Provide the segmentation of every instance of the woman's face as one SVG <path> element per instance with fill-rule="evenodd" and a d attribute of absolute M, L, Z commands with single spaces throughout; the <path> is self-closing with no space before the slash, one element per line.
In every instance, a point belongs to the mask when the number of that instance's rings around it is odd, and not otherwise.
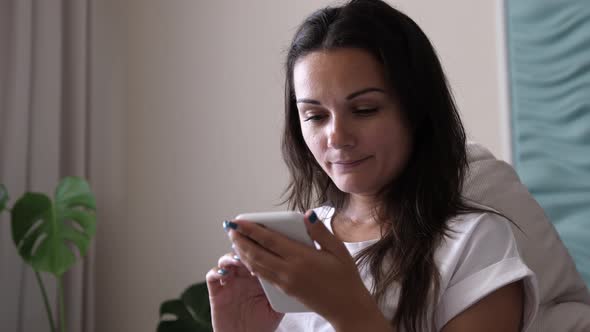
<path fill-rule="evenodd" d="M 302 133 L 305 141 L 318 163 L 341 191 L 357 195 L 374 195 L 385 185 L 401 173 L 410 155 L 412 143 L 409 127 L 399 107 L 393 92 L 386 80 L 382 65 L 368 52 L 358 49 L 349 48 L 333 50 L 312 52 L 299 59 L 295 64 L 293 80 Z"/>

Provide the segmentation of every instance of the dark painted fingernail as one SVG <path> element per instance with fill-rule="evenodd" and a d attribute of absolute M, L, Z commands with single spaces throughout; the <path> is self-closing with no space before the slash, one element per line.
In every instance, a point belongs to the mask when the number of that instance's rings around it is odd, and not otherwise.
<path fill-rule="evenodd" d="M 235 260 L 240 261 L 240 257 L 238 255 L 234 255 L 233 258 Z"/>
<path fill-rule="evenodd" d="M 222 268 L 218 270 L 217 273 L 223 276 L 227 274 L 228 272 L 228 271 Z"/>
<path fill-rule="evenodd" d="M 234 229 L 234 230 L 237 229 L 238 225 L 235 223 L 231 221 L 224 221 L 223 223 L 223 227 L 226 232 L 229 231 L 229 228 Z"/>
<path fill-rule="evenodd" d="M 317 220 L 318 219 L 316 214 L 315 211 L 312 211 L 311 215 L 310 213 L 309 219 L 310 223 L 314 224 Z"/>

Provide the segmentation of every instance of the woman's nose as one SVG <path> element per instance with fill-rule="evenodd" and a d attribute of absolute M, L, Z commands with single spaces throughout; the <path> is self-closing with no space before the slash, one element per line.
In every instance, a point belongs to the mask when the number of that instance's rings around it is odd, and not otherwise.
<path fill-rule="evenodd" d="M 354 146 L 355 142 L 355 138 L 350 124 L 347 123 L 345 119 L 333 118 L 330 125 L 328 126 L 327 141 L 328 147 L 336 149 L 342 149 Z"/>

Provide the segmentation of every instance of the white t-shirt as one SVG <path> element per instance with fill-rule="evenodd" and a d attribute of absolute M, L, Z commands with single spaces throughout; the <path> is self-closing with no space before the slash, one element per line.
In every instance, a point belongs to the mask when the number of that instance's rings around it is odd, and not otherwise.
<path fill-rule="evenodd" d="M 539 305 L 537 283 L 535 275 L 522 261 L 508 220 L 492 213 L 471 213 L 458 216 L 449 221 L 450 235 L 445 238 L 435 253 L 435 259 L 440 275 L 440 292 L 435 311 L 435 328 L 430 330 L 439 331 L 447 322 L 490 293 L 515 281 L 523 280 L 525 296 L 523 319 L 523 331 L 526 331 L 534 319 Z M 316 313 L 287 313 L 276 330 L 282 332 L 312 331 L 319 332 L 335 331 L 331 325 Z M 385 317 L 390 320 L 396 311 L 399 288 L 394 285 L 386 292 L 386 300 L 381 309 Z M 314 210 L 332 233 L 331 220 L 334 210 L 330 207 L 322 207 Z M 350 243 L 344 242 L 351 255 L 376 242 L 376 240 Z M 373 277 L 366 271 L 360 271 L 365 286 L 370 289 Z"/>

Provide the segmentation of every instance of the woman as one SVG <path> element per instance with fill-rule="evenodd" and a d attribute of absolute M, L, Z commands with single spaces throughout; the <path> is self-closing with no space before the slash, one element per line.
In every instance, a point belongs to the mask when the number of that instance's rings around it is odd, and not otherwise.
<path fill-rule="evenodd" d="M 224 223 L 236 251 L 220 258 L 218 265 L 207 274 L 214 331 L 446 331 L 518 331 L 526 329 L 534 317 L 537 305 L 534 275 L 520 258 L 509 223 L 505 218 L 469 203 L 460 195 L 466 168 L 465 133 L 438 59 L 427 37 L 410 18 L 379 0 L 354 0 L 341 7 L 322 9 L 306 19 L 297 31 L 289 50 L 286 66 L 286 105 L 283 153 L 291 174 L 291 181 L 287 190 L 289 206 L 302 211 L 312 206 L 322 206 L 306 213 L 306 225 L 311 236 L 322 248 L 317 250 L 302 245 L 255 224 L 243 220 Z M 282 314 L 272 311 L 255 275 L 266 279 L 310 308 L 314 312 Z"/>

